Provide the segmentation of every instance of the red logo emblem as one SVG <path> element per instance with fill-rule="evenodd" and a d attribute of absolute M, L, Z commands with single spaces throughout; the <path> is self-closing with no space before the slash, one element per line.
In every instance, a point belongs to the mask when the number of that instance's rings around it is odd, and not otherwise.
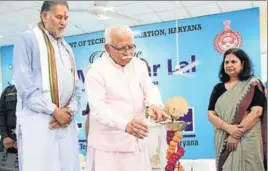
<path fill-rule="evenodd" d="M 242 37 L 239 32 L 236 31 L 231 29 L 230 24 L 231 26 L 231 22 L 230 20 L 226 20 L 225 22 L 224 20 L 224 31 L 217 35 L 214 41 L 214 46 L 217 51 L 222 54 L 224 54 L 226 50 L 230 49 L 231 48 L 240 48 L 242 44 Z"/>

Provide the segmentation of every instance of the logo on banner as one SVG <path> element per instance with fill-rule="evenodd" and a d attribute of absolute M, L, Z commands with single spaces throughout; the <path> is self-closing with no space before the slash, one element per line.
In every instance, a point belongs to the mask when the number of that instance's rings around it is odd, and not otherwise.
<path fill-rule="evenodd" d="M 89 62 L 90 64 L 94 63 L 97 59 L 101 58 L 105 52 L 106 51 L 97 51 L 93 52 L 92 54 L 90 54 L 89 58 Z"/>
<path fill-rule="evenodd" d="M 179 120 L 179 121 L 183 121 L 187 123 L 189 123 L 184 130 L 184 137 L 195 137 L 195 127 L 194 123 L 195 125 L 194 120 L 194 108 L 189 108 L 188 111 L 189 112 L 185 115 L 180 117 Z"/>
<path fill-rule="evenodd" d="M 187 122 L 188 124 L 184 130 L 183 133 L 183 137 L 184 137 L 181 142 L 180 140 L 180 145 L 184 147 L 189 146 L 198 146 L 199 143 L 197 139 L 195 139 L 196 135 L 195 136 L 195 131 L 194 108 L 190 107 L 188 110 L 188 113 L 186 115 L 182 116 L 177 120 Z"/>
<path fill-rule="evenodd" d="M 214 46 L 217 51 L 221 54 L 222 54 L 226 53 L 224 52 L 231 48 L 240 48 L 242 44 L 242 37 L 239 32 L 236 31 L 231 29 L 231 22 L 230 20 L 226 20 L 225 22 L 224 20 L 224 31 L 223 31 L 219 34 L 218 34 L 214 40 Z"/>

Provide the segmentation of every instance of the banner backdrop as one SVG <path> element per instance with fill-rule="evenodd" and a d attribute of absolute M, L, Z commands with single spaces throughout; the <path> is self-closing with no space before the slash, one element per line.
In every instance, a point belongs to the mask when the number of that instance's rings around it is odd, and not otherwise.
<path fill-rule="evenodd" d="M 207 118 L 207 108 L 211 92 L 214 85 L 219 82 L 218 77 L 219 68 L 223 58 L 222 53 L 230 47 L 240 47 L 246 51 L 252 60 L 254 67 L 255 75 L 261 77 L 260 64 L 260 42 L 259 11 L 258 7 L 250 9 L 189 19 L 178 20 L 178 27 L 175 26 L 175 21 L 132 27 L 136 34 L 135 41 L 137 47 L 135 56 L 144 58 L 149 62 L 151 78 L 159 88 L 164 102 L 168 99 L 176 95 L 184 97 L 187 101 L 189 105 L 189 109 L 188 114 L 179 119 L 192 123 L 186 129 L 184 133 L 184 138 L 180 144 L 187 150 L 183 159 L 201 159 L 214 158 L 213 129 Z M 80 80 L 84 83 L 84 76 L 83 71 L 87 65 L 101 57 L 104 51 L 104 39 L 103 32 L 97 32 L 95 33 L 66 37 L 67 42 L 72 46 L 75 55 L 78 72 Z M 79 136 L 80 142 L 79 146 L 82 160 L 86 153 L 85 133 L 84 129 L 86 116 L 84 111 L 87 103 L 85 91 L 81 100 L 81 107 L 75 118 L 78 126 Z M 6 87 L 8 83 L 12 78 L 12 46 L 1 47 L 3 82 L 3 87 Z M 199 61 L 200 64 L 189 70 L 187 75 L 177 75 L 173 73 L 177 64 L 182 68 L 195 61 Z M 178 48 L 179 62 L 176 57 L 176 48 Z M 176 45 L 176 32 L 178 32 L 178 45 Z M 161 139 L 165 142 L 165 136 Z"/>

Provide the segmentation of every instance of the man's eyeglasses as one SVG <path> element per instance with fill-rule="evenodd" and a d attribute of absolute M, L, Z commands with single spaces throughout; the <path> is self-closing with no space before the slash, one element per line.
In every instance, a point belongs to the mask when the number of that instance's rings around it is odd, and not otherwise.
<path fill-rule="evenodd" d="M 110 46 L 116 50 L 118 50 L 116 51 L 120 53 L 129 52 L 127 51 L 133 52 L 135 50 L 136 46 L 135 44 L 129 45 L 119 48 L 116 47 L 110 44 L 109 43 Z"/>

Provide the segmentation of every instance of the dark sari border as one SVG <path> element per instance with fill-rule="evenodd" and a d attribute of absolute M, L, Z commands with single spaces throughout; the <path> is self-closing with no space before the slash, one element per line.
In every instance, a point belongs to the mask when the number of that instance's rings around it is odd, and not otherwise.
<path fill-rule="evenodd" d="M 260 81 L 256 82 L 253 82 L 250 86 L 249 90 L 238 106 L 234 120 L 232 124 L 240 124 L 254 96 L 255 89 L 256 85 L 260 91 L 265 94 L 265 89 L 263 85 L 262 85 Z M 263 111 L 261 117 L 261 124 L 263 144 L 263 147 L 264 161 L 267 161 L 267 99 L 265 96 L 265 101 Z M 222 171 L 222 168 L 224 164 L 230 153 L 230 151 L 226 148 L 224 148 L 219 157 L 219 163 L 218 161 L 217 171 Z M 226 138 L 230 135 L 226 134 Z"/>

